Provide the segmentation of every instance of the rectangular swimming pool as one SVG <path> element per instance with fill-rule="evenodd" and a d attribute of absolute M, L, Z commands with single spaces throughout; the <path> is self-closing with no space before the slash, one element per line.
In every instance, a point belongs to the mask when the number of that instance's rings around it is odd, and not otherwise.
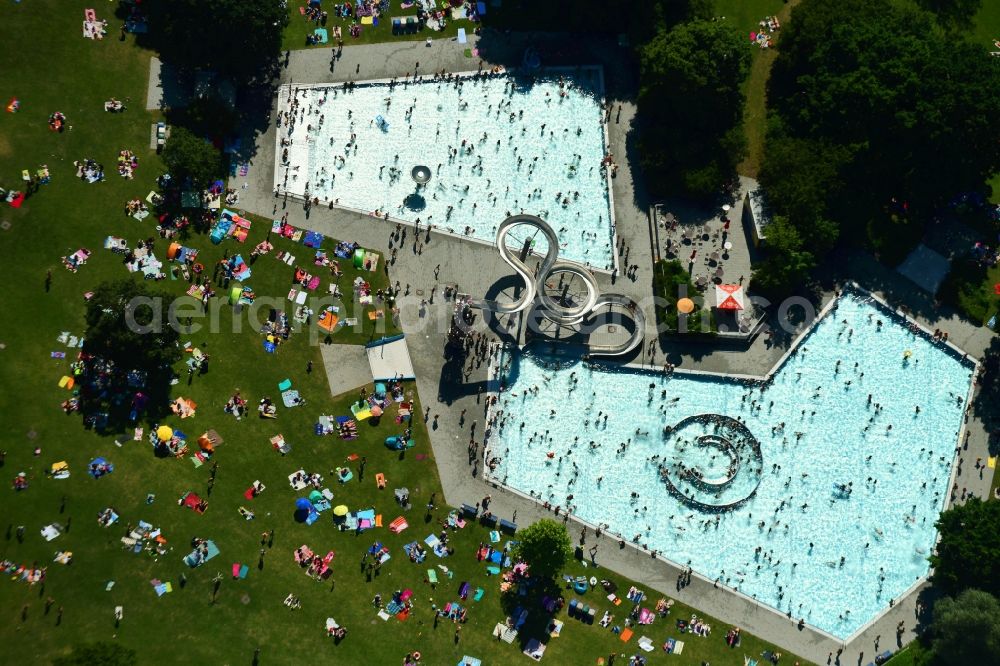
<path fill-rule="evenodd" d="M 562 256 L 607 271 L 613 267 L 614 247 L 613 216 L 608 176 L 602 163 L 607 151 L 600 69 L 583 68 L 533 78 L 502 74 L 479 77 L 472 75 L 407 83 L 359 82 L 349 92 L 341 85 L 283 86 L 279 91 L 279 123 L 276 142 L 275 187 L 292 194 L 369 213 L 377 210 L 393 218 L 433 226 L 492 243 L 500 222 L 513 213 L 524 212 L 542 217 L 558 232 Z M 418 192 L 410 171 L 419 164 L 430 168 L 431 181 Z M 544 239 L 536 250 L 544 253 Z"/>

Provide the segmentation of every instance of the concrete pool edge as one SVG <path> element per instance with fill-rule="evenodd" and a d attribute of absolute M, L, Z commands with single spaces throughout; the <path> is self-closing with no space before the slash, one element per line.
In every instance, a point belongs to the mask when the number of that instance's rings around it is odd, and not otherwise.
<path fill-rule="evenodd" d="M 609 121 L 611 111 L 604 111 L 607 100 L 603 64 L 546 67 L 541 69 L 541 75 L 549 74 L 556 75 L 584 70 L 593 70 L 596 81 L 596 94 L 602 110 L 600 123 L 603 155 L 609 155 L 611 147 Z M 613 189 L 613 180 L 610 169 L 606 169 L 603 176 L 609 217 L 610 267 L 596 266 L 582 260 L 576 261 L 593 272 L 610 276 L 620 272 L 620 258 L 618 252 L 617 216 Z M 272 167 L 272 190 L 276 196 L 283 195 L 287 198 L 307 204 L 310 200 L 303 193 L 293 192 L 284 187 L 279 174 L 281 168 L 282 140 L 281 132 L 276 130 L 274 140 L 274 157 Z M 305 88 L 313 89 L 326 88 L 342 89 L 346 84 L 333 82 L 297 83 L 290 81 L 279 85 L 275 94 L 275 110 L 279 113 L 290 98 L 292 89 Z M 373 210 L 367 210 L 322 200 L 318 206 L 330 205 L 338 209 L 378 218 L 390 223 L 401 224 L 418 231 L 418 226 L 413 222 L 393 217 L 386 213 L 377 216 Z M 359 79 L 353 83 L 365 85 L 388 85 L 393 82 L 399 85 L 434 83 L 436 79 L 431 75 L 415 75 L 410 79 L 389 78 Z M 452 238 L 493 246 L 494 241 L 457 232 L 447 227 L 433 226 L 437 232 Z M 512 77 L 521 76 L 536 76 L 515 67 L 503 69 L 499 74 Z M 455 77 L 472 78 L 484 72 L 467 70 L 448 73 Z M 538 257 L 536 252 L 532 251 L 529 256 Z"/>
<path fill-rule="evenodd" d="M 754 375 L 676 368 L 670 373 L 692 376 L 758 382 L 767 382 L 777 373 L 820 322 L 834 310 L 839 300 L 853 292 L 855 296 L 872 301 L 908 326 L 914 333 L 933 340 L 935 334 L 904 311 L 893 307 L 884 299 L 853 281 L 849 281 L 839 288 L 811 322 L 800 331 L 789 347 L 764 375 Z M 952 504 L 951 492 L 955 492 L 961 450 L 968 424 L 980 361 L 950 341 L 938 340 L 934 344 L 940 344 L 971 374 L 963 405 L 963 415 L 949 469 L 948 492 L 943 493 L 938 515 Z M 490 390 L 486 413 L 487 428 L 484 433 L 483 480 L 492 487 L 509 492 L 536 505 L 546 511 L 552 511 L 537 498 L 507 484 L 492 475 L 488 464 L 494 415 L 494 404 L 499 403 L 504 360 L 512 345 L 505 345 L 497 359 L 490 362 L 488 374 Z M 927 571 L 872 617 L 848 635 L 842 638 L 807 622 L 804 626 L 819 636 L 835 642 L 845 648 L 894 610 L 895 606 L 912 595 L 927 584 L 934 571 L 929 565 Z M 791 616 L 732 587 L 693 571 L 693 576 L 752 604 L 755 608 L 764 608 L 776 616 L 791 621 Z M 688 567 L 661 555 L 652 555 L 649 549 L 627 540 L 621 535 L 614 532 L 605 532 L 630 546 L 637 554 L 641 553 L 683 571 Z M 616 367 L 646 374 L 663 374 L 654 367 L 636 363 L 619 364 L 602 359 L 598 364 L 610 368 Z M 564 521 L 571 519 L 580 525 L 596 531 L 599 527 L 570 513 L 563 513 Z M 934 543 L 927 556 L 933 552 L 940 541 L 940 534 L 936 533 Z M 528 345 L 517 347 L 521 353 Z"/>

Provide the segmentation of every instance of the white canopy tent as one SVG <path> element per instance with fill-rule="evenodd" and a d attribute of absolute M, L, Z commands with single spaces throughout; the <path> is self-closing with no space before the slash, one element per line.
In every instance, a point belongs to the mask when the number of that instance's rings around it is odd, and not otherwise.
<path fill-rule="evenodd" d="M 366 351 L 372 375 L 374 381 L 386 381 L 394 379 L 416 379 L 404 335 L 398 335 L 366 344 Z"/>

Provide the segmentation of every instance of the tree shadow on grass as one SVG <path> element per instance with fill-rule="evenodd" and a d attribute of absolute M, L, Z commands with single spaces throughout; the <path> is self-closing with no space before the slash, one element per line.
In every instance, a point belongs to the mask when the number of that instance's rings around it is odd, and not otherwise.
<path fill-rule="evenodd" d="M 988 446 L 991 455 L 1000 455 L 1000 338 L 994 337 L 986 351 L 982 360 L 979 389 L 973 401 L 972 407 L 974 415 L 981 420 L 989 436 Z"/>
<path fill-rule="evenodd" d="M 542 583 L 515 585 L 500 597 L 501 608 L 506 615 L 508 625 L 512 623 L 516 625 L 524 612 L 527 612 L 515 638 L 522 652 L 533 638 L 544 644 L 550 639 L 550 625 L 558 611 L 557 607 L 551 606 L 552 602 L 563 596 L 559 587 L 553 580 Z M 520 590 L 525 590 L 525 595 L 520 594 Z"/>

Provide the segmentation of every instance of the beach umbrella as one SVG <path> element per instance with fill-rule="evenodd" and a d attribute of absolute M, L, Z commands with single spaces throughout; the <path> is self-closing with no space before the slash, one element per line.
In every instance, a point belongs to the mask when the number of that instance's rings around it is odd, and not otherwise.
<path fill-rule="evenodd" d="M 157 436 L 160 441 L 165 442 L 169 440 L 173 437 L 173 432 L 172 428 L 166 425 L 161 425 L 157 430 Z"/>
<path fill-rule="evenodd" d="M 695 305 L 693 301 L 689 298 L 682 298 L 677 301 L 677 307 L 678 311 L 682 313 L 687 314 L 691 313 L 695 309 Z"/>
<path fill-rule="evenodd" d="M 304 497 L 299 497 L 296 501 L 295 505 L 297 510 L 302 511 L 309 511 L 313 508 L 313 504 L 309 499 Z"/>
<path fill-rule="evenodd" d="M 342 517 L 347 515 L 348 511 L 348 507 L 345 505 L 337 505 L 333 510 L 334 515 Z"/>
<path fill-rule="evenodd" d="M 743 287 L 740 285 L 726 284 L 722 284 L 715 287 L 717 308 L 721 309 L 736 310 L 741 310 L 745 308 L 745 303 Z"/>

